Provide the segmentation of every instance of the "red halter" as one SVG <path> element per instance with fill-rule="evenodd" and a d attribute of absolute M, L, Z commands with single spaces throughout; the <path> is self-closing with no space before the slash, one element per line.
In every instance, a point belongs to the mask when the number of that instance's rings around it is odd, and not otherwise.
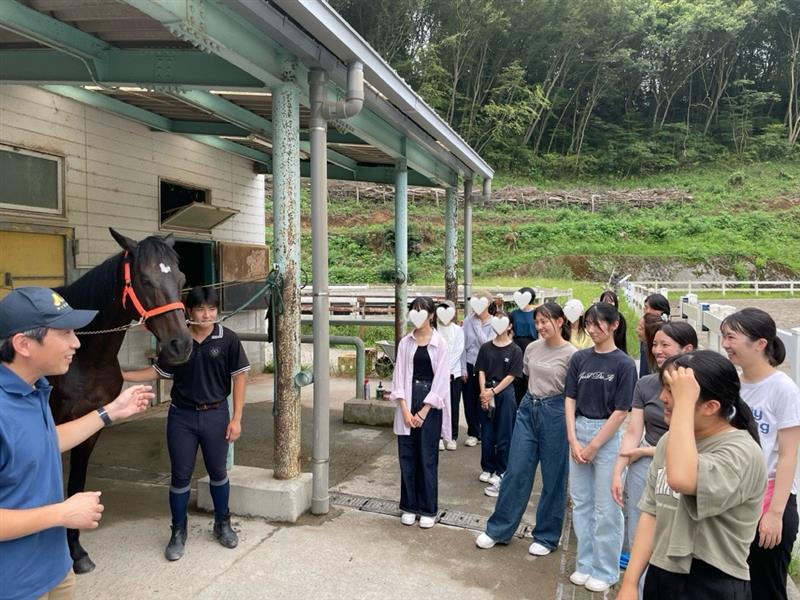
<path fill-rule="evenodd" d="M 185 310 L 184 304 L 180 301 L 167 304 L 148 310 L 146 310 L 139 300 L 132 285 L 130 262 L 127 250 L 123 257 L 124 273 L 124 288 L 122 296 L 122 306 L 126 309 L 126 302 L 129 297 L 132 304 L 140 316 L 140 323 L 144 324 L 151 317 L 175 310 Z"/>

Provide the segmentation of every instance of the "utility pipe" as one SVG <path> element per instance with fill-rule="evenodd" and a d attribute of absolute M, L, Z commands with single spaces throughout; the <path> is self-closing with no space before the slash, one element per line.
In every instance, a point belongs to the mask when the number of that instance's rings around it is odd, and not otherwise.
<path fill-rule="evenodd" d="M 408 245 L 407 169 L 407 165 L 404 159 L 396 162 L 395 173 L 395 305 L 395 351 L 405 332 L 405 326 L 407 311 Z"/>
<path fill-rule="evenodd" d="M 329 458 L 330 454 L 329 353 L 328 339 L 330 334 L 329 319 L 329 304 L 327 186 L 327 120 L 331 118 L 346 118 L 356 115 L 363 105 L 363 65 L 359 62 L 352 62 L 348 68 L 346 100 L 334 102 L 326 102 L 327 73 L 321 69 L 311 69 L 308 75 L 311 117 L 309 125 L 310 133 L 312 252 L 313 316 L 314 321 L 313 352 L 313 395 L 312 502 L 311 510 L 313 514 L 327 514 L 329 510 Z"/>
<path fill-rule="evenodd" d="M 472 195 L 473 179 L 467 178 L 464 182 L 464 313 L 464 317 L 469 315 L 471 311 L 469 301 L 472 291 Z"/>

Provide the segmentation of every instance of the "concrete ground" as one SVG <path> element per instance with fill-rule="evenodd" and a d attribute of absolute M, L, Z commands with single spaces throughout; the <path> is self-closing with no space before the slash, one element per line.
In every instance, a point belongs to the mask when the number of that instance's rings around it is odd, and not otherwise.
<path fill-rule="evenodd" d="M 118 425 L 103 433 L 92 457 L 87 488 L 102 490 L 106 509 L 100 529 L 82 534 L 82 543 L 98 566 L 93 572 L 79 577 L 76 597 L 96 599 L 172 599 L 339 598 L 376 599 L 437 597 L 463 600 L 496 598 L 571 599 L 602 597 L 571 585 L 567 578 L 574 567 L 574 538 L 566 521 L 563 548 L 546 557 L 533 557 L 526 552 L 531 539 L 515 539 L 508 545 L 480 551 L 473 543 L 478 531 L 439 524 L 429 530 L 403 526 L 397 517 L 333 505 L 325 516 L 304 515 L 296 524 L 270 523 L 262 519 L 234 517 L 233 524 L 241 539 L 237 549 L 221 548 L 212 537 L 213 515 L 196 511 L 193 498 L 186 555 L 175 564 L 164 560 L 163 549 L 169 537 L 169 463 L 164 440 L 166 406 L 160 406 L 130 422 Z M 342 403 L 353 395 L 354 381 L 331 379 L 331 491 L 394 501 L 399 498 L 399 470 L 396 457 L 396 438 L 389 428 L 342 424 Z M 440 453 L 440 509 L 462 511 L 466 519 L 490 516 L 495 500 L 482 494 L 484 485 L 478 481 L 480 447 L 468 448 L 460 445 L 457 451 Z M 272 468 L 272 377 L 262 374 L 249 383 L 242 438 L 235 445 L 235 464 Z M 311 387 L 303 389 L 302 471 L 311 471 Z M 538 480 L 523 522 L 533 523 L 540 484 Z M 194 478 L 206 475 L 199 459 Z M 461 441 L 465 438 L 462 416 Z"/>

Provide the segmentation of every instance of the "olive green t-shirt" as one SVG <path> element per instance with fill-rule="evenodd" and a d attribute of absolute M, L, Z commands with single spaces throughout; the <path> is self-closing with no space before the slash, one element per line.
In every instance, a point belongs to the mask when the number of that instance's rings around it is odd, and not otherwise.
<path fill-rule="evenodd" d="M 655 541 L 650 563 L 673 573 L 689 573 L 692 559 L 699 559 L 738 579 L 750 580 L 747 558 L 760 516 L 762 501 L 767 481 L 765 460 L 759 446 L 746 431 L 735 430 L 720 433 L 697 442 L 699 469 L 696 495 L 690 497 L 674 491 L 668 486 L 665 463 L 668 432 L 659 440 L 649 472 L 647 484 L 638 506 L 642 511 L 656 516 Z"/>

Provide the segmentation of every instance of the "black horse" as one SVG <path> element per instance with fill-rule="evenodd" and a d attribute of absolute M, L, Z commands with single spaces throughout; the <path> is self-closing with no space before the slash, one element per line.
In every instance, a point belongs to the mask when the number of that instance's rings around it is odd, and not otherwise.
<path fill-rule="evenodd" d="M 70 368 L 66 375 L 48 378 L 53 386 L 50 403 L 55 421 L 59 424 L 82 416 L 113 400 L 121 391 L 122 379 L 117 356 L 126 332 L 125 326 L 142 319 L 161 344 L 161 358 L 169 364 L 180 364 L 188 361 L 192 348 L 192 341 L 185 323 L 181 294 L 185 279 L 178 266 L 178 257 L 173 248 L 174 240 L 171 234 L 164 238 L 152 236 L 137 242 L 110 229 L 111 234 L 124 251 L 108 259 L 71 284 L 57 289 L 73 308 L 99 310 L 98 314 L 89 326 L 78 332 L 81 345 L 74 357 Z M 71 450 L 67 496 L 84 491 L 89 458 L 99 436 L 99 432 Z M 79 543 L 79 530 L 67 530 L 67 536 L 75 574 L 87 573 L 96 566 Z M 97 334 L 89 332 L 115 330 Z"/>

